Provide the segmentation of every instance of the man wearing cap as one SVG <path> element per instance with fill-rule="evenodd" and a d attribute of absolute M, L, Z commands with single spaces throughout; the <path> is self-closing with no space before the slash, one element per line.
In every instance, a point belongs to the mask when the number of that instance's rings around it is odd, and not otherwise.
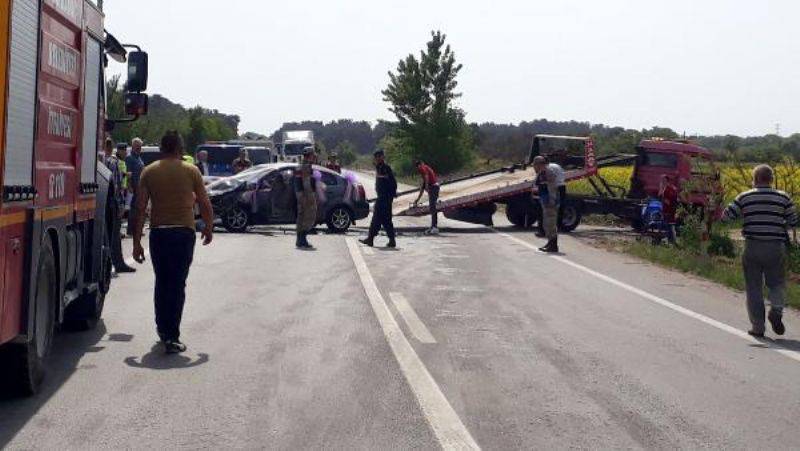
<path fill-rule="evenodd" d="M 374 245 L 374 239 L 378 234 L 382 226 L 383 227 L 389 239 L 388 248 L 396 248 L 395 232 L 392 220 L 392 204 L 397 192 L 397 183 L 391 167 L 385 161 L 385 153 L 381 150 L 374 152 L 374 162 L 376 169 L 376 185 L 377 199 L 374 206 L 368 237 L 359 242 L 371 247 Z"/>
<path fill-rule="evenodd" d="M 333 171 L 339 173 L 340 175 L 342 170 L 341 166 L 338 161 L 338 155 L 335 153 L 331 153 L 328 158 L 328 161 L 326 165 L 326 168 Z"/>
<path fill-rule="evenodd" d="M 313 175 L 313 165 L 316 160 L 315 148 L 309 146 L 303 149 L 303 162 L 294 170 L 294 188 L 297 200 L 296 247 L 302 250 L 307 250 L 313 248 L 307 240 L 307 236 L 312 229 L 316 226 L 317 218 L 317 210 L 316 181 Z"/>
<path fill-rule="evenodd" d="M 533 162 L 534 169 L 537 174 L 536 181 L 538 195 L 542 211 L 542 216 L 541 220 L 545 235 L 548 241 L 546 245 L 538 250 L 549 253 L 555 253 L 559 251 L 558 244 L 558 223 L 559 195 L 557 179 L 557 174 L 548 166 L 547 161 L 543 156 L 537 156 Z"/>

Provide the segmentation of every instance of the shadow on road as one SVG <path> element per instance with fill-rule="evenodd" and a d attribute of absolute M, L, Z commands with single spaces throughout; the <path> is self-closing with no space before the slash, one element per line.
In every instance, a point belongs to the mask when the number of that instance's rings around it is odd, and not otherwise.
<path fill-rule="evenodd" d="M 210 359 L 209 355 L 205 353 L 198 353 L 196 360 L 185 355 L 175 354 L 165 354 L 161 345 L 157 343 L 152 346 L 150 351 L 146 354 L 139 358 L 132 356 L 125 358 L 124 362 L 129 366 L 136 368 L 143 368 L 155 370 L 162 370 L 181 369 L 195 367 L 207 363 Z"/>
<path fill-rule="evenodd" d="M 772 348 L 784 349 L 797 352 L 800 352 L 800 341 L 792 339 L 788 339 L 778 338 L 775 339 L 771 338 L 766 337 L 757 339 L 761 344 L 750 344 L 751 347 L 763 348 L 767 349 Z"/>
<path fill-rule="evenodd" d="M 20 397 L 17 393 L 0 392 L 0 449 L 4 448 L 66 382 L 77 370 L 82 369 L 78 364 L 82 357 L 88 353 L 100 352 L 106 347 L 99 344 L 107 332 L 105 324 L 101 321 L 95 329 L 87 332 L 75 333 L 68 332 L 59 334 L 55 340 L 52 352 L 48 362 L 46 377 L 39 394 L 29 398 Z M 90 366 L 84 369 L 91 370 Z"/>

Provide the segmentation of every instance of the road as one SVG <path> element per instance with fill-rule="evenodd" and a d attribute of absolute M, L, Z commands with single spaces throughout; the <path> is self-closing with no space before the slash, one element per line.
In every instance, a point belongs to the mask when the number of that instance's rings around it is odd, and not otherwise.
<path fill-rule="evenodd" d="M 442 221 L 443 233 L 435 238 L 420 234 L 428 219 L 400 219 L 399 251 L 364 248 L 354 240 L 363 236 L 365 223 L 345 235 L 312 235 L 315 252 L 295 251 L 290 227 L 266 227 L 241 235 L 219 233 L 211 247 L 198 247 L 189 283 L 183 335 L 190 351 L 180 356 L 163 356 L 156 345 L 151 301 L 153 277 L 149 267 L 115 279 L 102 324 L 96 332 L 59 334 L 47 385 L 40 397 L 0 401 L 0 445 L 12 449 L 195 449 L 200 448 L 339 449 L 476 448 L 493 449 L 576 448 L 800 448 L 800 316 L 788 313 L 788 334 L 780 341 L 749 339 L 742 294 L 586 245 L 579 235 L 563 238 L 563 256 L 546 256 L 533 249 L 542 243 L 528 232 L 515 232 L 499 217 L 495 229 Z"/>

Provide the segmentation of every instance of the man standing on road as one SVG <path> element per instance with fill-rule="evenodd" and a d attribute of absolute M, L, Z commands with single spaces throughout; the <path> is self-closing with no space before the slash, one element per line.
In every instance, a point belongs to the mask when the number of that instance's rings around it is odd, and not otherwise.
<path fill-rule="evenodd" d="M 723 220 L 730 221 L 740 218 L 744 220 L 742 232 L 745 239 L 745 247 L 742 259 L 746 286 L 747 308 L 752 328 L 747 332 L 752 336 L 763 337 L 765 330 L 765 306 L 763 296 L 763 287 L 765 283 L 769 291 L 769 299 L 771 307 L 768 317 L 774 332 L 782 336 L 785 332 L 782 316 L 784 306 L 786 249 L 789 227 L 795 227 L 798 221 L 795 205 L 786 193 L 773 189 L 774 171 L 769 165 L 758 165 L 753 172 L 753 189 L 742 193 L 724 210 Z"/>
<path fill-rule="evenodd" d="M 558 191 L 559 204 L 557 218 L 557 223 L 559 227 L 563 225 L 563 212 L 565 204 L 567 189 L 564 169 L 558 164 L 554 162 L 549 162 L 547 166 L 555 174 Z M 542 224 L 540 224 L 536 233 L 536 236 L 541 237 L 545 237 L 545 235 Z"/>
<path fill-rule="evenodd" d="M 541 204 L 542 216 L 541 220 L 547 242 L 545 246 L 539 249 L 541 252 L 554 253 L 559 252 L 558 243 L 558 222 L 559 194 L 557 182 L 557 174 L 548 166 L 547 161 L 543 156 L 536 156 L 533 162 L 534 168 L 537 174 L 536 182 L 540 204 Z"/>
<path fill-rule="evenodd" d="M 123 255 L 121 239 L 121 220 L 124 209 L 124 199 L 122 196 L 122 178 L 120 169 L 119 160 L 114 154 L 114 143 L 109 137 L 104 144 L 104 155 L 103 162 L 111 172 L 111 181 L 114 185 L 113 200 L 110 206 L 113 223 L 111 229 L 110 241 L 112 264 L 116 273 L 131 273 L 137 270 L 131 267 L 126 263 Z"/>
<path fill-rule="evenodd" d="M 248 151 L 245 149 L 241 149 L 237 158 L 233 160 L 232 165 L 233 173 L 237 174 L 253 166 L 252 162 L 249 158 Z"/>
<path fill-rule="evenodd" d="M 294 176 L 294 188 L 297 200 L 296 243 L 297 248 L 303 250 L 313 249 L 306 237 L 316 225 L 317 217 L 317 209 L 316 180 L 313 174 L 313 165 L 316 160 L 315 148 L 310 146 L 303 149 L 303 162 L 295 169 Z"/>
<path fill-rule="evenodd" d="M 371 247 L 374 245 L 374 239 L 378 234 L 382 226 L 387 234 L 389 241 L 387 247 L 392 248 L 396 248 L 396 237 L 392 219 L 392 204 L 397 192 L 397 183 L 391 167 L 385 161 L 385 156 L 384 151 L 379 150 L 374 153 L 374 162 L 376 169 L 376 186 L 377 198 L 373 210 L 373 214 L 367 238 L 359 242 Z"/>
<path fill-rule="evenodd" d="M 436 174 L 432 168 L 420 160 L 416 160 L 415 165 L 422 179 L 419 195 L 412 205 L 416 206 L 422 197 L 423 193 L 427 191 L 429 200 L 429 209 L 431 216 L 431 228 L 425 233 L 435 235 L 439 233 L 438 227 L 438 216 L 437 205 L 440 189 Z"/>
<path fill-rule="evenodd" d="M 210 176 L 210 168 L 208 162 L 208 153 L 206 150 L 202 150 L 197 153 L 197 161 L 196 165 L 202 176 Z"/>
<path fill-rule="evenodd" d="M 137 206 L 137 196 L 140 178 L 145 166 L 141 157 L 143 142 L 140 138 L 134 138 L 131 142 L 131 154 L 127 156 L 126 161 L 127 169 L 130 173 L 130 187 L 132 194 L 127 229 L 127 234 L 132 236 L 134 228 L 132 223 L 133 219 L 139 216 L 136 210 Z"/>
<path fill-rule="evenodd" d="M 194 210 L 195 198 L 199 205 L 200 213 L 205 224 L 213 224 L 212 208 L 200 174 L 195 166 L 182 161 L 183 141 L 177 131 L 168 131 L 161 140 L 162 159 L 150 165 L 142 172 L 139 189 L 137 212 L 145 212 L 148 202 L 152 202 L 151 225 L 149 243 L 155 276 L 154 300 L 157 331 L 167 353 L 181 353 L 187 348 L 180 340 L 180 326 L 185 300 L 185 287 L 193 257 L 196 239 Z M 141 242 L 144 222 L 140 217 L 135 221 L 134 244 L 134 259 L 142 264 L 145 259 Z M 203 245 L 211 244 L 213 236 L 212 227 L 204 227 L 202 231 Z"/>

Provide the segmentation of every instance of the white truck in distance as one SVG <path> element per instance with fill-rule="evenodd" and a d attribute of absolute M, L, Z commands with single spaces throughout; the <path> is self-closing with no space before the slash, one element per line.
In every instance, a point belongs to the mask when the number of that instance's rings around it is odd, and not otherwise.
<path fill-rule="evenodd" d="M 282 142 L 280 145 L 280 153 L 283 161 L 296 163 L 301 161 L 304 147 L 315 147 L 314 131 L 285 131 L 282 136 Z"/>

